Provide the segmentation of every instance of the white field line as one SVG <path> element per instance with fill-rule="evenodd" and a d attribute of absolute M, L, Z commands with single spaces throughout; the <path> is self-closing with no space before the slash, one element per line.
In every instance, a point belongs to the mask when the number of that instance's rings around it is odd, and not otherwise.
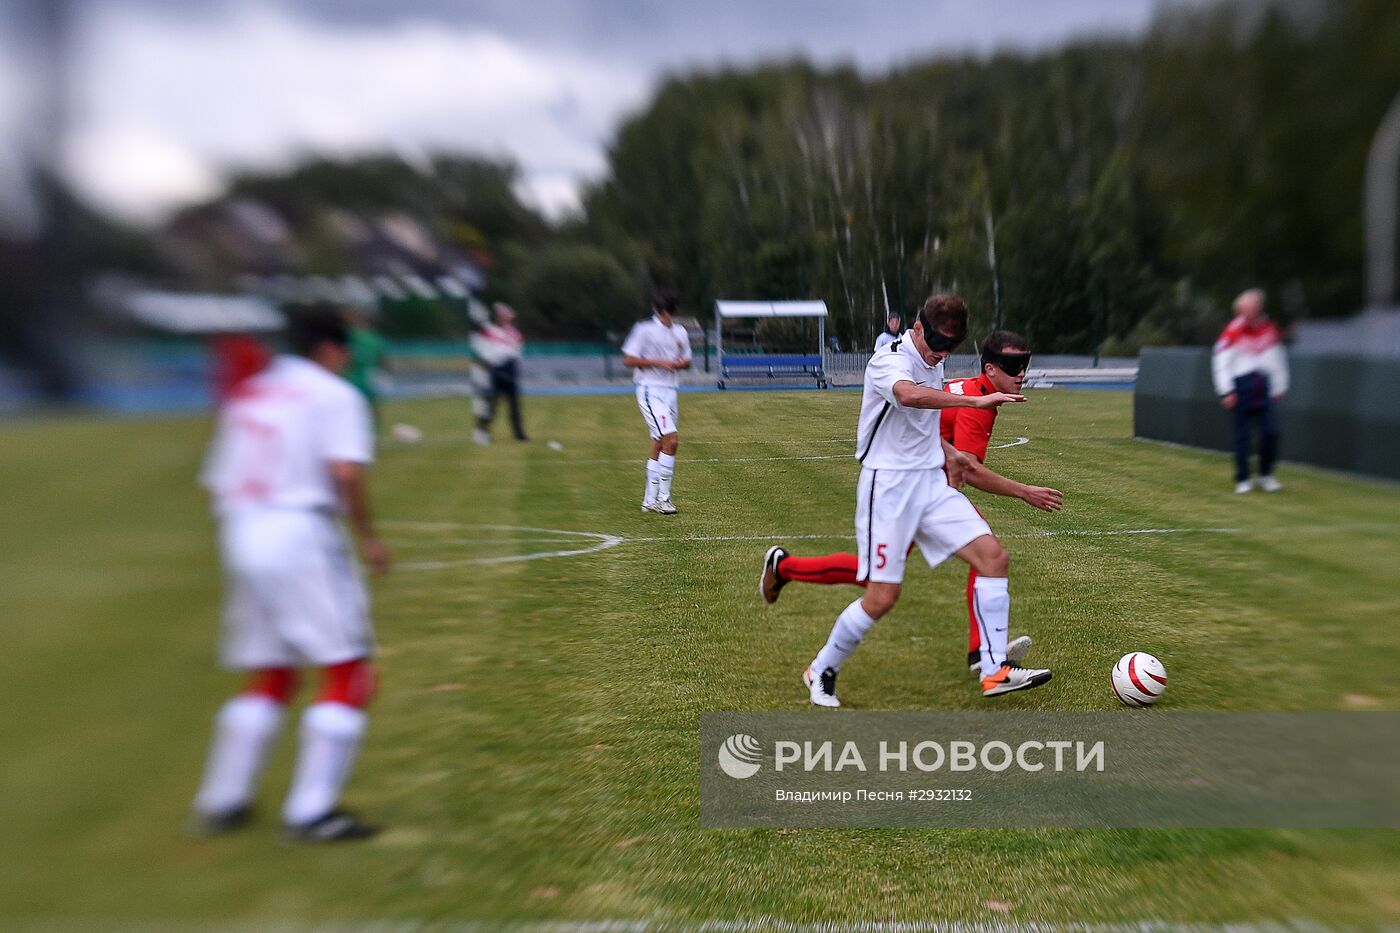
<path fill-rule="evenodd" d="M 430 448 L 453 447 L 471 448 L 475 446 L 471 433 L 453 432 L 433 433 L 418 441 L 406 442 L 398 440 L 387 434 L 378 441 L 381 447 L 399 452 L 410 451 L 414 448 Z M 714 440 L 682 436 L 686 447 L 752 446 L 763 441 L 760 439 L 736 439 Z M 844 445 L 854 448 L 855 437 L 815 439 L 801 441 L 801 445 Z M 528 449 L 512 440 L 503 438 L 492 441 L 494 446 L 514 447 Z M 565 450 L 573 440 L 553 438 L 564 444 Z M 538 442 L 529 446 L 538 447 Z M 645 433 L 640 436 L 645 441 Z"/>
<path fill-rule="evenodd" d="M 855 456 L 851 452 L 832 455 L 793 455 L 746 457 L 687 457 L 683 455 L 677 458 L 678 466 L 705 464 L 760 462 L 854 460 Z M 562 457 L 556 460 L 545 460 L 532 462 L 530 466 L 547 465 L 570 467 L 577 465 L 634 465 L 643 462 L 646 458 L 640 453 L 638 456 L 626 458 L 572 459 Z M 1029 442 L 1029 438 L 1018 438 L 1014 441 L 1006 444 L 989 446 L 989 449 L 1002 449 L 1020 446 Z M 442 464 L 456 468 L 462 466 L 464 462 L 455 461 Z"/>
<path fill-rule="evenodd" d="M 681 454 L 677 464 L 684 466 L 688 464 L 763 464 L 776 461 L 805 461 L 809 459 L 855 459 L 855 454 L 809 454 L 801 455 L 790 454 L 779 457 L 687 457 Z M 575 458 L 565 455 L 533 461 L 528 465 L 567 466 L 610 464 L 636 464 L 646 458 L 643 453 L 634 457 Z M 724 444 L 752 444 L 756 441 L 716 441 L 684 440 L 686 447 L 707 447 Z M 986 450 L 1004 450 L 1030 443 L 1030 437 L 1017 437 L 1004 444 L 992 444 Z M 801 441 L 801 445 L 822 444 L 855 445 L 849 438 L 834 440 Z M 476 461 L 459 461 L 438 461 L 443 466 L 450 466 L 455 469 L 465 465 L 476 465 Z M 418 444 L 422 447 L 433 447 L 433 444 Z"/>
<path fill-rule="evenodd" d="M 1274 921 L 1233 921 L 1226 923 L 1185 922 L 1142 919 L 1103 923 L 1020 920 L 902 920 L 876 919 L 836 922 L 799 922 L 771 916 L 748 918 L 716 918 L 686 921 L 611 919 L 535 921 L 513 922 L 433 919 L 354 920 L 325 923 L 285 920 L 267 922 L 263 927 L 283 933 L 522 933 L 747 933 L 1327 933 L 1332 930 L 1350 929 L 1303 917 Z M 136 922 L 105 923 L 104 928 L 122 933 L 184 933 L 190 925 L 164 920 L 147 919 Z M 90 924 L 59 919 L 19 926 L 19 930 L 54 931 L 77 929 Z M 217 921 L 200 926 L 212 933 L 240 933 L 250 928 L 245 922 Z M 1395 924 L 1376 926 L 1378 930 L 1398 930 Z"/>
<path fill-rule="evenodd" d="M 681 544 L 797 541 L 806 540 L 850 541 L 855 539 L 854 532 L 750 535 L 680 535 L 634 536 L 517 526 L 440 522 L 389 521 L 383 523 L 386 527 L 427 530 L 459 530 L 476 529 L 527 533 L 521 544 L 589 543 L 584 547 L 501 555 L 488 557 L 406 562 L 398 565 L 401 570 L 436 570 L 467 566 L 493 565 L 544 559 L 589 555 L 630 543 L 672 543 Z M 1352 523 L 1335 525 L 1306 525 L 1252 528 L 1230 527 L 1168 527 L 1125 529 L 1065 529 L 1004 534 L 998 537 L 1006 539 L 1082 538 L 1195 534 L 1224 535 L 1366 532 L 1373 533 L 1396 533 L 1398 526 L 1388 523 Z M 445 540 L 436 538 L 433 543 L 505 546 L 499 538 L 475 538 L 454 536 Z M 531 533 L 547 535 L 543 538 L 529 538 Z"/>
<path fill-rule="evenodd" d="M 683 456 L 677 457 L 677 465 L 682 467 L 686 465 L 704 463 L 728 463 L 790 461 L 854 460 L 855 456 L 851 452 L 833 455 L 802 455 L 721 458 L 717 457 L 701 458 L 692 458 Z M 571 466 L 577 464 L 633 464 L 642 462 L 646 457 L 640 455 L 632 458 L 558 460 L 556 465 Z"/>
<path fill-rule="evenodd" d="M 478 558 L 468 558 L 448 560 L 407 562 L 397 565 L 402 570 L 435 570 L 466 566 L 491 565 L 545 559 L 587 555 L 618 546 L 627 540 L 621 536 L 600 533 L 518 526 L 462 523 L 397 521 L 390 520 L 382 523 L 387 527 L 430 529 L 441 529 L 448 525 L 454 530 L 477 528 L 492 531 L 507 531 L 533 533 L 555 536 L 567 541 L 592 541 L 587 547 Z M 478 543 L 497 543 L 490 541 L 482 541 Z"/>
<path fill-rule="evenodd" d="M 1364 531 L 1371 532 L 1396 532 L 1400 526 L 1383 523 L 1353 523 L 1334 525 L 1322 525 L 1310 524 L 1294 526 L 1250 528 L 1236 527 L 1173 527 L 1122 529 L 1068 529 L 998 534 L 1001 539 L 1029 539 L 1166 535 L 1181 534 L 1265 534 L 1274 535 L 1286 533 L 1312 532 L 1335 533 Z M 684 543 L 712 543 L 717 542 L 801 540 L 805 539 L 854 540 L 854 532 L 828 534 L 727 536 L 676 536 L 626 537 L 623 543 L 652 543 L 672 541 Z"/>
<path fill-rule="evenodd" d="M 453 926 L 445 928 L 450 933 L 475 933 L 495 929 L 516 933 L 671 933 L 676 930 L 696 933 L 1009 933 L 1193 933 L 1325 933 L 1332 928 L 1323 923 L 1303 918 L 1280 921 L 1213 923 L 1182 923 L 1147 919 L 1106 923 L 1054 923 L 1031 921 L 967 921 L 871 920 L 848 922 L 798 922 L 776 917 L 765 916 L 745 919 L 712 919 L 690 922 L 615 920 L 569 921 L 543 921 L 509 924 L 498 927 L 469 923 L 460 928 Z"/>
<path fill-rule="evenodd" d="M 725 463 L 792 461 L 855 460 L 852 452 L 833 455 L 778 456 L 729 458 L 719 457 L 689 457 L 682 455 L 677 458 L 679 466 Z M 529 467 L 543 466 L 572 467 L 580 465 L 641 465 L 647 458 L 645 453 L 639 451 L 636 456 L 623 458 L 574 459 L 564 456 L 546 459 L 542 458 L 527 462 Z M 471 460 L 442 459 L 420 461 L 417 466 L 436 466 L 460 470 L 462 467 L 480 465 Z"/>

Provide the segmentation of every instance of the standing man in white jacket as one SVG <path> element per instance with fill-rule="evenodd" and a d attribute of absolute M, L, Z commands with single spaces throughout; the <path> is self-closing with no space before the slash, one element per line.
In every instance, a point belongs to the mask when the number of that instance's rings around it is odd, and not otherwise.
<path fill-rule="evenodd" d="M 1283 488 L 1272 472 L 1277 458 L 1279 436 L 1275 406 L 1289 388 L 1289 371 L 1280 330 L 1264 313 L 1265 295 L 1261 289 L 1253 288 L 1239 294 L 1234 303 L 1235 315 L 1214 345 L 1212 363 L 1215 390 L 1224 408 L 1234 414 L 1235 493 L 1247 493 L 1254 487 L 1250 477 L 1251 424 L 1257 420 L 1260 434 L 1258 487 L 1270 493 Z"/>
<path fill-rule="evenodd" d="M 523 425 L 519 397 L 519 381 L 520 361 L 523 355 L 524 337 L 514 324 L 515 312 L 507 303 L 499 302 L 493 306 L 493 321 L 485 323 L 471 339 L 472 349 L 485 366 L 489 367 L 489 389 L 484 398 L 484 409 L 479 413 L 473 437 L 475 442 L 483 446 L 491 444 L 490 430 L 497 403 L 503 396 L 509 404 L 512 427 L 516 440 L 528 441 Z"/>

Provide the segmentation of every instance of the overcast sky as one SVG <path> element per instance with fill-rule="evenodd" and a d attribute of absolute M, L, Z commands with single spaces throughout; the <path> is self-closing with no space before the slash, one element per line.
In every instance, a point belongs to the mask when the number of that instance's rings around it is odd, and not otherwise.
<path fill-rule="evenodd" d="M 180 202 L 212 195 L 228 166 L 274 167 L 309 151 L 339 153 L 388 148 L 411 154 L 442 147 L 514 157 L 525 172 L 522 194 L 555 216 L 576 205 L 579 182 L 602 173 L 605 147 L 621 118 L 644 105 L 658 77 L 668 71 L 802 55 L 824 64 L 852 62 L 871 74 L 938 52 L 1047 47 L 1084 34 L 1132 34 L 1144 29 L 1160 0 L 806 0 L 270 0 L 83 0 L 76 18 L 73 133 L 65 163 L 71 178 L 90 199 L 133 220 L 151 220 Z M 12 99 L 27 70 L 22 58 L 6 54 L 0 67 L 0 112 L 20 113 Z"/>

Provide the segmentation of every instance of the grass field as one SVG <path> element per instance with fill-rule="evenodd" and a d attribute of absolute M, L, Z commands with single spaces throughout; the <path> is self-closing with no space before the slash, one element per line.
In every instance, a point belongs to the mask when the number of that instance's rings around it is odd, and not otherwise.
<path fill-rule="evenodd" d="M 4 562 L 0 566 L 0 736 L 0 926 L 65 929 L 221 922 L 250 927 L 346 920 L 429 925 L 459 921 L 874 922 L 1253 924 L 1305 920 L 1336 926 L 1400 926 L 1400 833 L 1389 831 L 726 831 L 698 829 L 697 729 L 702 710 L 804 710 L 799 674 L 854 591 L 791 585 L 771 608 L 755 592 L 760 556 L 770 542 L 810 553 L 849 548 L 856 467 L 848 453 L 859 395 L 851 392 L 684 395 L 674 519 L 638 512 L 645 433 L 631 397 L 528 399 L 532 444 L 470 445 L 463 400 L 401 403 L 386 414 L 424 429 L 424 444 L 385 447 L 374 478 L 377 507 L 401 567 L 375 586 L 383 686 L 348 802 L 388 831 L 355 848 L 295 848 L 276 843 L 276 810 L 290 770 L 291 742 L 274 759 L 258 824 L 236 836 L 200 842 L 181 835 L 215 709 L 237 681 L 211 664 L 220 589 L 211 525 L 192 482 L 208 427 L 203 420 L 25 422 L 0 428 L 0 472 L 5 478 Z M 1400 709 L 1400 487 L 1284 467 L 1282 494 L 1233 496 L 1226 457 L 1131 440 L 1129 394 L 1051 390 L 1003 414 L 994 442 L 1030 441 L 990 453 L 993 468 L 1065 490 L 1067 506 L 1058 516 L 973 492 L 1013 555 L 1013 630 L 1037 637 L 1033 659 L 1055 669 L 1051 685 L 996 701 L 996 709 L 1120 710 L 1107 685 L 1110 664 L 1130 648 L 1164 659 L 1173 683 L 1159 709 Z M 904 600 L 842 673 L 842 700 L 859 709 L 987 709 L 964 665 L 963 570 L 912 563 Z M 536 560 L 499 560 L 538 552 L 593 549 L 590 553 Z"/>

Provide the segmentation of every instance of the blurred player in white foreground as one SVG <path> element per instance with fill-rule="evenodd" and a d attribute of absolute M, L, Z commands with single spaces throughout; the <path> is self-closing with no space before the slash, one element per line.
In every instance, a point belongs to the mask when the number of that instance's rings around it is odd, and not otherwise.
<path fill-rule="evenodd" d="M 981 689 L 986 697 L 1038 686 L 1050 680 L 1051 671 L 1023 668 L 1006 658 L 1009 623 L 1008 555 L 981 515 L 956 487 L 970 459 L 940 437 L 939 408 L 993 409 L 1007 402 L 1024 402 L 1024 396 L 996 391 L 976 396 L 944 392 L 942 365 L 949 353 L 965 339 L 968 326 L 967 305 L 954 295 L 938 295 L 928 298 L 908 333 L 875 354 L 867 366 L 857 436 L 857 457 L 861 464 L 855 520 L 858 549 L 857 580 L 868 581 L 864 594 L 841 612 L 825 645 L 803 674 L 813 705 L 840 707 L 835 691 L 836 675 L 876 621 L 892 609 L 900 594 L 906 558 L 915 542 L 931 568 L 954 554 L 975 569 L 974 610 L 981 629 Z"/>
<path fill-rule="evenodd" d="M 373 455 L 371 412 L 363 396 L 340 376 L 349 360 L 347 327 L 334 312 L 319 312 L 291 321 L 289 339 L 294 355 L 280 355 L 265 371 L 241 384 L 222 409 L 202 477 L 219 521 L 220 548 L 227 584 L 221 657 L 224 666 L 251 673 L 244 692 L 225 703 L 218 716 L 203 783 L 194 801 L 194 830 L 205 835 L 234 829 L 248 822 L 260 772 L 279 731 L 302 665 L 321 668 L 321 691 L 302 715 L 299 750 L 291 787 L 282 809 L 285 838 L 296 841 L 327 841 L 366 838 L 376 830 L 336 806 L 366 728 L 366 707 L 374 689 L 373 642 L 366 590 L 338 520 L 342 515 L 356 531 L 362 556 L 377 573 L 388 569 L 389 554 L 375 533 L 368 506 L 365 470 Z"/>
<path fill-rule="evenodd" d="M 670 499 L 678 445 L 678 372 L 690 368 L 692 356 L 687 330 L 672 319 L 679 300 L 670 289 L 660 289 L 653 295 L 651 303 L 653 316 L 634 325 L 621 349 L 624 364 L 632 369 L 638 404 L 652 440 L 652 450 L 646 465 L 646 482 L 642 511 L 674 515 L 677 510 Z"/>

